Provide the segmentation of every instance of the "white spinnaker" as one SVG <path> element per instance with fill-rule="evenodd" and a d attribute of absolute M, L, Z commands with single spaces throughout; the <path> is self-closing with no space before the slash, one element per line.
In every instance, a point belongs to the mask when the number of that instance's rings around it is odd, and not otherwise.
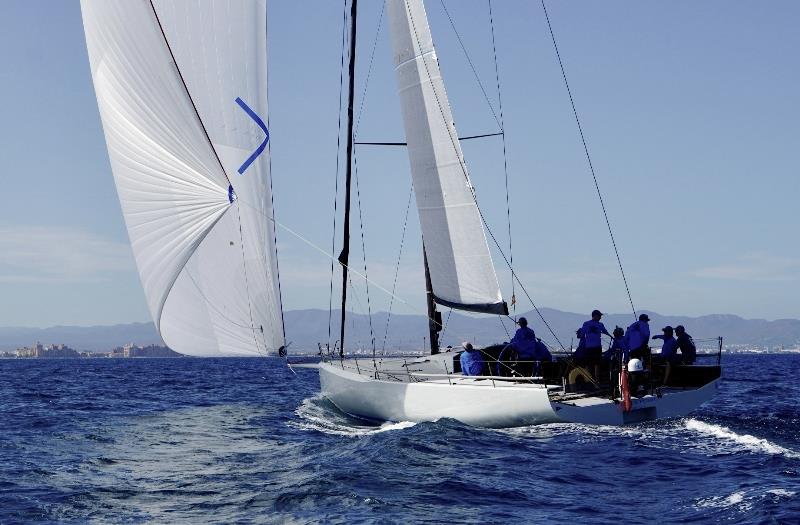
<path fill-rule="evenodd" d="M 483 227 L 465 165 L 435 52 L 423 0 L 386 0 L 394 54 L 394 61 L 416 201 L 434 295 L 438 303 L 461 309 L 498 313 L 507 311 L 502 298 Z"/>
<path fill-rule="evenodd" d="M 235 101 L 239 97 L 254 113 L 266 121 L 266 1 L 224 2 L 121 0 L 82 0 L 82 11 L 93 79 L 113 173 L 133 250 L 151 314 L 165 342 L 176 351 L 191 355 L 260 355 L 278 350 L 284 340 L 273 231 L 268 156 L 266 149 L 240 175 L 237 171 L 266 138 L 259 124 Z M 229 202 L 229 183 L 239 200 Z"/>

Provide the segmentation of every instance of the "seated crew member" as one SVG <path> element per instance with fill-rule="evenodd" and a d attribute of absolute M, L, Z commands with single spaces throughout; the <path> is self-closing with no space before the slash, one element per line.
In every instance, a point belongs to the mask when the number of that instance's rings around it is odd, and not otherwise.
<path fill-rule="evenodd" d="M 460 362 L 462 370 L 462 374 L 466 376 L 478 376 L 483 375 L 484 365 L 484 361 L 479 350 L 474 349 L 473 345 L 468 342 L 463 342 L 462 346 L 464 350 L 460 356 Z"/>
<path fill-rule="evenodd" d="M 663 384 L 667 384 L 673 366 L 680 364 L 681 360 L 677 353 L 678 349 L 678 343 L 673 334 L 673 329 L 671 326 L 667 326 L 662 329 L 664 335 L 656 335 L 651 338 L 654 339 L 661 339 L 664 341 L 660 355 L 666 362 L 666 369 Z"/>
<path fill-rule="evenodd" d="M 599 378 L 599 365 L 602 360 L 602 342 L 601 338 L 602 334 L 611 336 L 603 324 L 600 320 L 603 314 L 596 309 L 591 312 L 591 319 L 585 322 L 582 326 L 580 330 L 583 336 L 583 340 L 587 364 L 594 366 L 594 374 L 595 378 Z"/>
<path fill-rule="evenodd" d="M 523 363 L 519 363 L 518 367 L 523 376 L 527 376 L 531 375 L 533 362 L 536 358 L 537 349 L 536 346 L 537 340 L 534 330 L 528 327 L 528 323 L 526 317 L 520 317 L 517 322 L 519 326 L 514 336 L 510 342 L 511 345 L 516 352 L 518 359 Z"/>
<path fill-rule="evenodd" d="M 647 357 L 649 353 L 648 343 L 650 339 L 649 316 L 646 314 L 641 314 L 638 321 L 630 325 L 625 332 L 625 337 L 629 350 L 631 358 L 640 358 Z"/>
<path fill-rule="evenodd" d="M 681 353 L 681 357 L 683 364 L 690 365 L 695 363 L 697 350 L 692 338 L 685 330 L 685 328 L 681 325 L 675 326 L 675 331 L 678 347 Z"/>

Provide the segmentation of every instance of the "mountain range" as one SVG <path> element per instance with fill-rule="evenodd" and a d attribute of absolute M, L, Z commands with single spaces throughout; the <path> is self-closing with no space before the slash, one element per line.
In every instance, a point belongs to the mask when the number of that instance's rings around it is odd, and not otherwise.
<path fill-rule="evenodd" d="M 752 346 L 766 348 L 800 347 L 800 320 L 794 319 L 767 320 L 761 319 L 746 319 L 733 315 L 714 314 L 697 317 L 661 315 L 655 312 L 646 311 L 650 318 L 651 333 L 656 334 L 666 325 L 684 325 L 687 331 L 698 341 L 723 336 L 725 346 Z M 81 351 L 104 351 L 133 342 L 141 345 L 152 344 L 163 344 L 152 323 L 132 323 L 107 326 L 57 326 L 46 328 L 0 327 L 0 351 L 9 351 L 38 342 L 45 344 L 62 343 Z M 346 329 L 347 349 L 370 348 L 373 336 L 377 350 L 410 350 L 423 348 L 428 333 L 426 319 L 420 315 L 391 315 L 387 329 L 387 312 L 377 312 L 372 315 L 371 332 L 369 315 L 349 313 Z M 482 345 L 505 341 L 513 334 L 515 327 L 510 319 L 493 316 L 475 317 L 454 312 L 443 312 L 444 329 L 441 338 L 442 346 L 451 345 L 455 346 L 466 340 Z M 285 311 L 286 339 L 292 343 L 291 349 L 296 352 L 316 350 L 318 343 L 335 342 L 339 337 L 339 311 L 333 312 L 329 339 L 329 314 L 327 310 L 310 309 Z M 559 342 L 566 348 L 576 344 L 574 332 L 590 316 L 547 308 L 540 308 L 541 317 L 534 311 L 523 313 L 536 333 L 552 347 L 559 348 Z M 602 321 L 611 333 L 616 325 L 626 327 L 634 320 L 633 313 L 623 314 L 605 314 Z M 545 319 L 555 336 L 542 321 L 541 316 Z M 713 346 L 713 341 L 707 341 L 706 346 Z"/>

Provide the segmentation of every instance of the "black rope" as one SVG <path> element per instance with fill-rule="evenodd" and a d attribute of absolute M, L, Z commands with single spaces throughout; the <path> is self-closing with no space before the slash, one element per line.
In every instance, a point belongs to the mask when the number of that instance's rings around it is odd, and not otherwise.
<path fill-rule="evenodd" d="M 361 142 L 357 141 L 353 144 L 360 145 L 385 146 L 407 146 L 407 142 Z M 500 132 L 483 134 L 461 137 L 458 138 L 459 141 L 463 141 L 482 138 L 498 136 L 503 136 L 504 134 L 502 131 Z"/>
<path fill-rule="evenodd" d="M 512 273 L 513 277 L 518 283 L 540 318 L 545 325 L 564 351 L 567 351 L 549 324 L 516 274 L 513 268 L 488 224 L 478 203 L 474 189 L 470 183 L 468 174 L 464 165 L 463 159 L 459 158 L 459 165 L 466 180 L 472 190 L 471 193 L 477 210 L 487 232 Z M 432 89 L 440 114 L 446 124 L 447 121 L 439 95 L 435 89 Z M 409 11 L 409 17 L 416 41 L 419 48 L 422 48 L 414 20 Z M 457 151 L 457 143 L 450 129 L 450 126 L 446 126 L 451 143 L 455 151 Z M 428 79 L 432 79 L 427 63 L 423 58 L 422 62 L 425 68 Z M 408 4 L 405 5 L 408 11 Z"/>
<path fill-rule="evenodd" d="M 176 70 L 199 123 L 223 174 L 230 184 L 231 182 L 216 150 L 214 146 L 189 90 L 173 52 L 170 45 L 159 17 L 152 0 L 149 1 L 152 11 L 162 35 L 164 41 Z"/>
<path fill-rule="evenodd" d="M 378 21 L 376 32 L 373 41 L 369 63 L 367 74 L 365 78 L 365 81 L 359 106 L 358 115 L 354 131 L 354 137 L 358 137 L 358 132 L 365 102 L 373 65 L 378 39 L 382 25 L 383 18 L 385 7 L 385 2 L 383 2 Z M 358 142 L 354 142 L 355 144 L 359 144 Z"/>
<path fill-rule="evenodd" d="M 564 66 L 558 48 L 544 0 L 541 0 L 542 7 L 545 15 L 548 27 L 565 84 L 579 131 L 596 190 L 605 219 L 610 237 L 632 310 L 635 319 L 636 316 L 636 310 L 633 303 L 629 287 L 607 213 L 597 179 L 581 124 L 578 115 L 573 97 L 567 78 Z"/>
<path fill-rule="evenodd" d="M 502 141 L 504 168 L 505 190 L 508 232 L 509 257 L 511 266 L 513 267 L 512 233 L 511 229 L 510 202 L 508 167 L 505 135 L 503 132 L 502 137 Z M 488 0 L 489 15 L 492 44 L 493 56 L 495 71 L 500 119 L 500 126 L 504 131 L 504 118 L 501 91 L 501 87 L 497 57 L 493 19 L 492 4 L 491 0 Z M 511 279 L 512 291 L 511 304 L 515 315 L 516 313 L 516 306 L 515 285 L 513 275 Z M 502 328 L 506 329 L 504 323 Z"/>
<path fill-rule="evenodd" d="M 344 0 L 343 6 L 341 56 L 338 124 L 335 179 L 335 187 L 333 209 L 333 224 L 331 242 L 331 253 L 335 253 L 335 243 L 337 218 L 338 198 L 338 189 L 340 166 L 341 140 L 342 128 L 342 99 L 344 76 L 344 71 L 345 49 L 347 29 L 346 21 L 347 15 L 347 1 Z M 332 258 L 331 263 L 329 302 L 328 329 L 328 346 L 330 347 L 332 332 L 332 306 L 336 260 Z"/>
<path fill-rule="evenodd" d="M 373 355 L 375 350 L 374 343 L 375 339 L 374 335 L 369 286 L 369 282 L 367 264 L 367 259 L 365 245 L 365 240 L 360 193 L 359 181 L 357 163 L 357 157 L 355 154 L 353 157 L 356 188 L 358 210 L 360 234 L 361 238 L 362 252 L 364 267 L 364 273 L 367 305 L 369 324 L 370 334 L 373 350 Z"/>
<path fill-rule="evenodd" d="M 398 277 L 401 258 L 404 246 L 404 242 L 407 226 L 410 207 L 413 195 L 413 185 L 410 189 L 404 218 L 399 251 L 396 264 L 394 279 L 392 290 L 390 297 L 390 301 L 385 330 L 382 348 L 382 352 L 385 352 L 386 345 L 391 317 L 394 299 Z"/>

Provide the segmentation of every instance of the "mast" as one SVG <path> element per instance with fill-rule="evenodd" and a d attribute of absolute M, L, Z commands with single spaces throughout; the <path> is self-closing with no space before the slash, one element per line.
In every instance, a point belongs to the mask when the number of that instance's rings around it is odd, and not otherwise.
<path fill-rule="evenodd" d="M 442 329 L 442 324 L 441 313 L 437 311 L 435 301 L 426 253 L 423 245 L 423 252 L 425 275 L 426 296 L 428 317 L 429 335 L 431 354 L 438 354 L 440 350 L 439 345 L 439 333 Z"/>
<path fill-rule="evenodd" d="M 342 358 L 344 354 L 346 307 L 348 270 L 350 235 L 350 216 L 353 144 L 354 140 L 353 131 L 354 84 L 356 40 L 357 0 L 351 0 L 350 19 L 351 26 L 350 31 L 349 72 L 347 123 L 347 141 L 345 195 L 345 201 L 343 235 L 343 247 L 338 259 L 342 267 L 342 292 L 339 354 Z"/>

